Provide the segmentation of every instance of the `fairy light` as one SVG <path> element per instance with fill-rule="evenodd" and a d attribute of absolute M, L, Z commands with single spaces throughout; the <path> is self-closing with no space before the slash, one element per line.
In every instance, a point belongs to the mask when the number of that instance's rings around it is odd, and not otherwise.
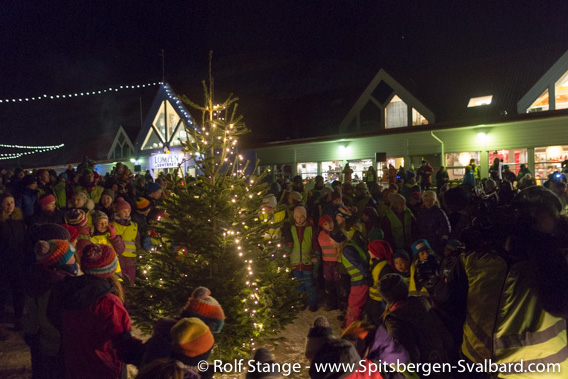
<path fill-rule="evenodd" d="M 18 152 L 16 153 L 4 153 L 0 154 L 0 160 L 4 160 L 15 159 L 19 158 L 23 156 L 46 152 L 58 149 L 64 146 L 64 144 L 56 145 L 36 146 L 16 145 L 0 144 L 0 147 L 15 149 L 26 149 L 31 151 Z"/>
<path fill-rule="evenodd" d="M 112 92 L 117 92 L 120 90 L 132 89 L 136 89 L 150 87 L 158 85 L 162 85 L 162 82 L 153 82 L 155 83 L 150 83 L 131 85 L 122 85 L 115 88 L 111 87 L 107 89 L 78 92 L 66 94 L 47 95 L 47 94 L 36 96 L 30 96 L 22 98 L 12 98 L 0 99 L 0 103 L 32 102 L 50 99 L 48 100 L 66 99 L 78 97 L 83 96 L 88 96 L 99 95 Z"/>

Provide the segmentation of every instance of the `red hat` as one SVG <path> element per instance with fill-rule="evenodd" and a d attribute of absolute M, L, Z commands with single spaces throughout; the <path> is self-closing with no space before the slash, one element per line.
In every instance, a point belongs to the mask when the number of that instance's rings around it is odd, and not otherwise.
<path fill-rule="evenodd" d="M 48 194 L 48 195 L 41 197 L 38 200 L 39 205 L 43 208 L 44 207 L 53 202 L 56 202 L 56 198 L 52 194 Z"/>
<path fill-rule="evenodd" d="M 64 227 L 70 234 L 69 242 L 72 242 L 78 239 L 79 235 L 79 232 L 77 228 L 73 226 L 65 224 L 64 224 L 60 226 Z"/>
<path fill-rule="evenodd" d="M 393 251 L 389 243 L 383 240 L 374 240 L 369 243 L 368 248 L 369 251 L 372 256 L 372 258 L 385 259 L 390 263 L 392 261 Z"/>
<path fill-rule="evenodd" d="M 323 227 L 325 223 L 333 223 L 333 221 L 331 217 L 329 215 L 325 214 L 320 217 L 318 221 L 318 226 Z"/>

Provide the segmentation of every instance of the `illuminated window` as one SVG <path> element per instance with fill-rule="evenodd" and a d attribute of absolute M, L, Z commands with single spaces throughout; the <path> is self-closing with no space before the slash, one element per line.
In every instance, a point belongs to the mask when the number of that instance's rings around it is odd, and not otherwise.
<path fill-rule="evenodd" d="M 568 146 L 550 146 L 546 147 L 539 147 L 535 148 L 535 171 L 534 175 L 537 179 L 546 180 L 551 173 L 562 171 L 562 162 L 568 158 Z"/>
<path fill-rule="evenodd" d="M 359 160 L 349 160 L 348 162 L 350 167 L 353 171 L 352 178 L 354 182 L 358 182 L 363 180 L 364 174 L 373 164 L 373 160 L 371 159 L 361 159 Z"/>
<path fill-rule="evenodd" d="M 303 180 L 309 180 L 315 178 L 318 174 L 318 163 L 316 162 L 308 162 L 304 163 L 298 163 L 297 168 L 298 175 L 300 175 L 301 176 Z"/>
<path fill-rule="evenodd" d="M 341 180 L 341 173 L 343 169 L 342 165 L 342 161 L 325 161 L 321 163 L 321 174 L 326 182 L 330 183 L 336 180 Z"/>
<path fill-rule="evenodd" d="M 490 96 L 485 96 L 472 98 L 469 100 L 468 107 L 476 107 L 491 104 L 492 100 L 492 95 L 488 95 Z"/>
<path fill-rule="evenodd" d="M 465 168 L 469 163 L 471 159 L 475 159 L 475 163 L 478 167 L 480 164 L 480 152 L 476 151 L 476 152 L 446 153 L 446 167 L 450 180 L 454 180 L 463 179 L 465 172 Z"/>
<path fill-rule="evenodd" d="M 421 114 L 413 108 L 412 111 L 412 125 L 426 125 L 428 124 L 428 120 Z"/>
<path fill-rule="evenodd" d="M 556 82 L 555 87 L 555 100 L 556 104 L 555 108 L 556 110 L 563 109 L 568 109 L 568 71 Z"/>
<path fill-rule="evenodd" d="M 527 109 L 527 113 L 537 112 L 544 111 L 548 111 L 549 109 L 549 95 L 548 90 L 547 88 L 542 95 L 538 97 L 536 101 Z"/>
<path fill-rule="evenodd" d="M 402 99 L 395 95 L 387 106 L 385 110 L 386 114 L 386 125 L 386 129 L 403 127 L 408 126 L 408 108 L 407 104 L 402 101 Z"/>

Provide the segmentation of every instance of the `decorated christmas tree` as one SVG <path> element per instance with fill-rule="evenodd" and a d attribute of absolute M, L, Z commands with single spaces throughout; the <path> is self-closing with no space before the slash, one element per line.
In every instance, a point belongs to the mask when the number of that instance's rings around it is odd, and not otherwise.
<path fill-rule="evenodd" d="M 201 107 L 182 97 L 183 101 L 202 112 L 202 118 L 198 128 L 185 126 L 188 137 L 187 141 L 181 141 L 186 153 L 193 158 L 198 168 L 195 180 L 190 180 L 178 175 L 168 183 L 169 196 L 165 197 L 162 210 L 166 213 L 150 226 L 155 234 L 156 249 L 142 255 L 137 268 L 142 277 L 128 290 L 131 313 L 136 324 L 148 333 L 159 317 L 177 317 L 194 289 L 199 286 L 206 286 L 223 307 L 226 318 L 222 333 L 215 334 L 216 344 L 213 354 L 217 358 L 230 359 L 249 355 L 265 337 L 269 336 L 294 319 L 297 308 L 298 297 L 286 257 L 277 240 L 269 238 L 269 230 L 275 227 L 262 209 L 262 202 L 268 186 L 262 182 L 264 175 L 255 175 L 256 167 L 252 168 L 237 154 L 237 138 L 249 131 L 237 114 L 237 98 L 230 96 L 224 103 L 216 104 L 213 97 L 213 81 L 210 74 L 209 83 L 203 82 L 206 103 Z"/>

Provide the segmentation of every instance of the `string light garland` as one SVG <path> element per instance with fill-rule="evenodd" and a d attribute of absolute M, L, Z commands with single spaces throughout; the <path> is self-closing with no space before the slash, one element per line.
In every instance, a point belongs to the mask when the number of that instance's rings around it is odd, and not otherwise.
<path fill-rule="evenodd" d="M 58 149 L 64 146 L 64 144 L 56 145 L 38 146 L 34 146 L 14 145 L 0 144 L 0 147 L 16 149 L 26 149 L 31 151 L 18 152 L 16 153 L 0 153 L 0 160 L 4 160 L 17 159 L 23 156 L 28 155 L 50 151 Z"/>
<path fill-rule="evenodd" d="M 46 94 L 38 96 L 21 98 L 4 99 L 0 99 L 0 103 L 10 103 L 27 102 L 45 100 L 52 100 L 74 98 L 82 96 L 87 96 L 98 95 L 106 93 L 115 92 L 126 89 L 136 89 L 154 86 L 158 85 L 162 85 L 162 82 L 153 82 L 155 83 L 150 83 L 134 85 L 123 85 L 113 88 L 111 87 L 107 89 L 101 90 L 97 90 L 80 92 L 68 94 L 48 95 Z"/>

